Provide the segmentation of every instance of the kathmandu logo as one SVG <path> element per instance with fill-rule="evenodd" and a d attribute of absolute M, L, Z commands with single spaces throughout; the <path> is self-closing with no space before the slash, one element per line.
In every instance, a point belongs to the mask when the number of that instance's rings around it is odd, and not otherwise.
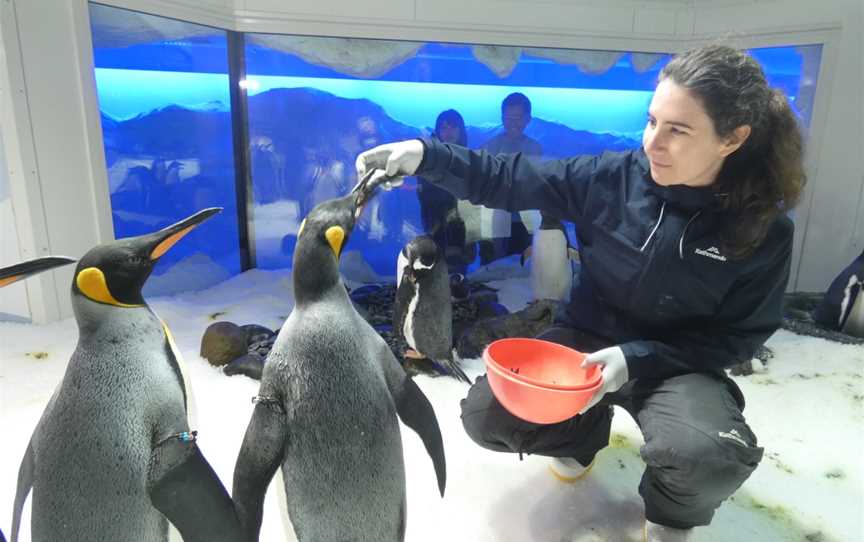
<path fill-rule="evenodd" d="M 728 439 L 732 440 L 746 447 L 750 445 L 743 439 L 741 434 L 734 429 L 733 429 L 728 432 L 718 432 L 719 437 Z"/>
<path fill-rule="evenodd" d="M 695 249 L 695 253 L 699 255 L 711 258 L 716 260 L 723 261 L 727 261 L 726 257 L 720 254 L 719 248 L 712 246 L 706 250 L 704 249 Z"/>

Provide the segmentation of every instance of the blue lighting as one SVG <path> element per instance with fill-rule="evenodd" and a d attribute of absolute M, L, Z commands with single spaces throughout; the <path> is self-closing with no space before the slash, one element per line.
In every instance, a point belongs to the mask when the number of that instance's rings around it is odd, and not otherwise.
<path fill-rule="evenodd" d="M 261 268 L 290 267 L 299 220 L 318 202 L 347 192 L 355 181 L 353 162 L 358 152 L 378 144 L 428 134 L 442 110 L 455 109 L 464 117 L 469 146 L 476 149 L 497 134 L 501 123 L 501 101 L 510 93 L 521 92 L 531 99 L 534 119 L 525 131 L 542 145 L 544 159 L 639 147 L 647 110 L 659 73 L 671 56 L 605 52 L 565 55 L 561 62 L 522 50 L 509 66 L 506 61 L 493 68 L 477 59 L 478 50 L 469 44 L 421 43 L 415 54 L 373 78 L 357 77 L 262 44 L 255 34 L 247 34 L 245 51 L 246 79 L 239 83 L 249 98 L 247 103 L 252 207 L 248 242 Z M 94 59 L 115 228 L 118 238 L 151 231 L 206 206 L 219 205 L 226 210 L 194 233 L 162 262 L 153 279 L 182 260 L 184 265 L 177 278 L 194 269 L 192 282 L 201 283 L 199 269 L 222 270 L 213 277 L 238 272 L 243 239 L 239 239 L 226 33 L 201 27 L 192 38 L 95 48 Z M 416 182 L 408 181 L 402 188 L 377 198 L 377 211 L 370 209 L 353 234 L 348 249 L 361 252 L 364 262 L 380 275 L 392 275 L 393 257 L 405 242 L 424 230 Z M 821 46 L 763 48 L 750 51 L 764 69 L 770 84 L 783 90 L 805 123 L 809 125 Z M 324 45 L 344 46 L 337 38 L 327 39 Z M 598 61 L 595 69 L 583 69 L 584 61 Z M 105 34 L 101 42 L 115 43 L 114 36 Z M 480 228 L 473 220 L 472 243 Z"/>
<path fill-rule="evenodd" d="M 652 93 L 647 91 L 580 89 L 439 83 L 419 83 L 388 81 L 250 75 L 247 79 L 248 93 L 252 96 L 275 88 L 314 88 L 346 99 L 366 99 L 381 105 L 390 117 L 407 125 L 425 127 L 433 124 L 437 114 L 452 107 L 462 112 L 467 125 L 494 126 L 500 124 L 500 102 L 510 92 L 523 92 L 532 100 L 534 116 L 566 125 L 575 130 L 629 134 L 639 132 L 644 125 L 644 116 Z M 101 111 L 117 120 L 125 120 L 172 104 L 191 109 L 226 110 L 230 101 L 227 75 L 205 73 L 161 72 L 96 68 Z"/>
<path fill-rule="evenodd" d="M 220 104 L 223 110 L 227 111 L 230 102 L 228 74 L 176 72 L 105 68 L 95 68 L 95 75 L 99 96 L 100 111 L 117 120 L 124 120 L 172 105 L 177 105 L 189 109 L 209 109 Z"/>

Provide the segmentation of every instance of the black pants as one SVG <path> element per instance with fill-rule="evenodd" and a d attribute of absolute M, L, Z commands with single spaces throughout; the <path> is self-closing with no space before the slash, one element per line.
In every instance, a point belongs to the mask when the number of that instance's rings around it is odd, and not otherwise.
<path fill-rule="evenodd" d="M 542 425 L 524 421 L 507 412 L 494 397 L 485 377 L 478 379 L 462 402 L 462 421 L 467 433 L 479 445 L 495 451 L 575 458 L 584 465 L 590 464 L 597 452 L 609 443 L 613 404 L 625 408 L 637 422 L 643 433 L 645 443 L 639 451 L 647 466 L 639 486 L 645 505 L 646 518 L 655 523 L 677 528 L 687 528 L 709 524 L 715 511 L 725 499 L 732 495 L 757 467 L 763 453 L 742 414 L 744 399 L 737 385 L 731 379 L 720 375 L 695 373 L 658 380 L 631 380 L 615 393 L 607 394 L 601 402 L 584 414 L 556 424 Z M 588 352 L 610 345 L 571 328 L 553 327 L 538 337 Z"/>

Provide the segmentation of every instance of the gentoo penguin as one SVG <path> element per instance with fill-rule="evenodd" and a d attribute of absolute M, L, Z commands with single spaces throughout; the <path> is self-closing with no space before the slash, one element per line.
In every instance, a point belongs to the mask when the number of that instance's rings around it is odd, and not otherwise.
<path fill-rule="evenodd" d="M 531 257 L 530 279 L 533 299 L 538 300 L 544 299 L 567 300 L 570 294 L 573 273 L 570 259 L 578 259 L 578 253 L 570 246 L 565 229 L 560 220 L 541 213 L 541 224 L 534 234 L 531 247 L 523 253 L 521 260 L 523 266 L 526 258 Z"/>
<path fill-rule="evenodd" d="M 32 541 L 167 541 L 169 520 L 186 540 L 240 540 L 238 524 L 230 497 L 198 449 L 193 431 L 187 421 L 187 391 L 179 358 L 169 330 L 145 302 L 140 291 L 158 259 L 194 227 L 221 209 L 207 209 L 160 231 L 148 235 L 109 242 L 91 249 L 79 260 L 72 283 L 72 303 L 79 330 L 78 343 L 63 378 L 49 402 L 29 442 L 20 469 L 14 507 L 11 539 L 17 541 L 23 505 L 32 486 Z"/>
<path fill-rule="evenodd" d="M 843 311 L 844 317 L 843 327 L 841 329 L 844 333 L 858 337 L 864 337 L 864 276 L 858 278 L 856 283 L 851 277 L 846 289 L 847 295 L 844 299 Z"/>
<path fill-rule="evenodd" d="M 58 256 L 49 256 L 27 261 L 0 269 L 0 287 L 4 287 L 33 275 L 52 269 L 67 265 L 76 261 L 70 258 Z"/>
<path fill-rule="evenodd" d="M 470 380 L 454 358 L 452 340 L 452 309 L 450 279 L 446 262 L 441 251 L 430 236 L 418 236 L 408 243 L 399 254 L 397 265 L 397 289 L 394 310 L 394 333 L 400 334 L 411 349 L 407 355 L 411 357 L 427 358 L 441 366 L 445 372 L 470 384 Z"/>
<path fill-rule="evenodd" d="M 860 255 L 854 260 L 833 280 L 824 296 L 822 301 L 813 312 L 813 317 L 816 322 L 828 328 L 851 335 L 860 337 L 864 336 L 864 250 Z"/>
<path fill-rule="evenodd" d="M 282 327 L 265 364 L 255 406 L 234 471 L 233 496 L 246 540 L 258 540 L 265 492 L 278 467 L 282 470 L 288 514 L 299 541 L 403 541 L 406 518 L 405 475 L 398 418 L 420 435 L 433 462 L 442 496 L 446 478 L 444 449 L 436 415 L 427 398 L 402 369 L 386 343 L 354 309 L 338 272 L 338 260 L 365 201 L 356 189 L 348 196 L 319 203 L 301 224 L 293 260 L 294 309 Z"/>

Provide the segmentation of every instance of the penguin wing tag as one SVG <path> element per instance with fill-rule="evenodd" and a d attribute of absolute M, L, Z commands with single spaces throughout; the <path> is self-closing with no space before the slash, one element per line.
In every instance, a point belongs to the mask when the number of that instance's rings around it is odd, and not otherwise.
<path fill-rule="evenodd" d="M 180 533 L 185 542 L 230 542 L 242 539 L 240 525 L 231 499 L 215 472 L 201 453 L 193 438 L 185 431 L 164 439 L 153 448 L 148 466 L 147 491 L 153 506 L 163 514 Z"/>
<path fill-rule="evenodd" d="M 435 470 L 440 494 L 444 496 L 446 481 L 446 461 L 440 429 L 433 407 L 423 392 L 405 372 L 398 363 L 385 342 L 380 355 L 387 384 L 398 415 L 402 422 L 416 432 L 423 442 L 425 447 L 433 462 Z"/>

